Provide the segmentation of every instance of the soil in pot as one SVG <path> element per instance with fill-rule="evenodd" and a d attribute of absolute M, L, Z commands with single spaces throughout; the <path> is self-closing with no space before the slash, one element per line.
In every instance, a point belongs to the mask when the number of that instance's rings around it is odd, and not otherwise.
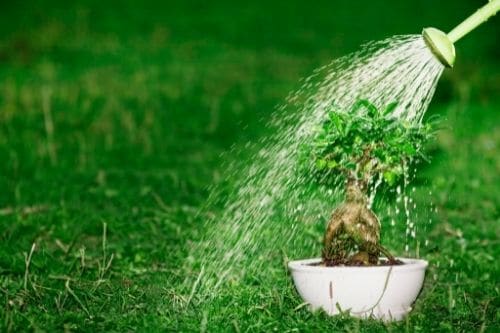
<path fill-rule="evenodd" d="M 341 262 L 336 261 L 332 260 L 323 260 L 318 263 L 312 263 L 308 265 L 312 266 L 333 267 L 370 267 L 387 266 L 391 266 L 404 265 L 403 261 L 396 259 L 391 260 L 385 259 L 381 259 L 375 264 L 370 264 L 366 265 L 361 261 L 352 260 Z"/>

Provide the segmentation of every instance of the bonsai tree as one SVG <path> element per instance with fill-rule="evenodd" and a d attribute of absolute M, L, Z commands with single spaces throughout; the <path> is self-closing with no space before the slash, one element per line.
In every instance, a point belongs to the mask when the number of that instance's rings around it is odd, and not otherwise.
<path fill-rule="evenodd" d="M 345 200 L 333 213 L 326 229 L 322 254 L 323 262 L 327 265 L 377 265 L 381 253 L 387 257 L 390 264 L 399 263 L 380 243 L 380 224 L 376 215 L 368 206 L 368 192 L 375 182 L 384 183 L 390 187 L 395 186 L 413 162 L 424 159 L 423 144 L 431 136 L 431 124 L 413 124 L 390 116 L 397 103 L 392 103 L 380 110 L 366 100 L 359 100 L 349 112 L 333 109 L 328 112 L 327 118 L 314 134 L 312 142 L 306 149 L 306 159 L 309 171 L 317 182 L 330 186 L 345 184 Z"/>

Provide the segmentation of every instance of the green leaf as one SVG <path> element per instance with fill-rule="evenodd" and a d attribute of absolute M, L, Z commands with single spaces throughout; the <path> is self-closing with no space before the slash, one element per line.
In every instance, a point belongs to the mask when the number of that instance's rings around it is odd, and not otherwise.
<path fill-rule="evenodd" d="M 393 102 L 388 104 L 383 112 L 383 116 L 385 117 L 392 113 L 396 108 L 398 106 L 398 102 Z"/>
<path fill-rule="evenodd" d="M 410 143 L 406 143 L 401 147 L 402 151 L 408 155 L 413 156 L 415 155 L 416 151 L 415 147 L 411 144 Z"/>
<path fill-rule="evenodd" d="M 376 106 L 367 100 L 365 99 L 359 99 L 354 105 L 353 110 L 355 114 L 358 111 L 363 107 L 368 111 L 368 115 L 372 118 L 378 116 L 379 112 Z"/>
<path fill-rule="evenodd" d="M 393 186 L 396 182 L 397 178 L 397 176 L 394 172 L 390 171 L 387 171 L 383 173 L 383 177 L 386 182 L 389 186 Z"/>
<path fill-rule="evenodd" d="M 339 133 L 343 135 L 344 133 L 345 128 L 344 123 L 342 117 L 338 114 L 334 112 L 330 112 L 329 114 L 329 118 L 331 122 L 335 127 L 335 128 L 338 132 Z"/>
<path fill-rule="evenodd" d="M 337 167 L 338 165 L 338 163 L 334 160 L 330 160 L 329 162 L 328 160 L 327 166 L 329 169 L 333 169 Z"/>
<path fill-rule="evenodd" d="M 327 161 L 324 159 L 320 159 L 316 160 L 316 168 L 319 170 L 324 170 L 327 165 Z"/>

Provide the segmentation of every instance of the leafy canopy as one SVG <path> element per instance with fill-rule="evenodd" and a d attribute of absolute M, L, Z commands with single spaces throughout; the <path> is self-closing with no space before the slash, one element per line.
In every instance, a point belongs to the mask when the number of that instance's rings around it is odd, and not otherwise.
<path fill-rule="evenodd" d="M 318 129 L 310 145 L 306 149 L 306 159 L 317 177 L 322 181 L 332 183 L 342 179 L 352 180 L 366 186 L 374 179 L 379 179 L 391 186 L 395 184 L 403 174 L 405 168 L 413 161 L 425 159 L 423 148 L 424 144 L 432 134 L 432 124 L 414 124 L 390 116 L 398 103 L 391 103 L 381 110 L 366 100 L 359 100 L 348 113 L 333 109 L 328 112 L 327 118 Z"/>

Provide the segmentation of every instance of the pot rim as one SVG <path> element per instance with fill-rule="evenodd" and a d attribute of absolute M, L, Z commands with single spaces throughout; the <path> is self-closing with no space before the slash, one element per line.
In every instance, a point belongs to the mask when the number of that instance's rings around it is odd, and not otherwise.
<path fill-rule="evenodd" d="M 397 257 L 397 259 L 403 261 L 405 265 L 379 266 L 334 266 L 330 267 L 322 266 L 311 266 L 310 264 L 321 262 L 322 258 L 313 258 L 288 261 L 288 267 L 291 271 L 314 272 L 340 271 L 349 272 L 353 272 L 361 270 L 368 271 L 385 271 L 392 267 L 393 271 L 409 271 L 425 269 L 428 265 L 428 261 L 422 259 L 408 258 Z"/>

